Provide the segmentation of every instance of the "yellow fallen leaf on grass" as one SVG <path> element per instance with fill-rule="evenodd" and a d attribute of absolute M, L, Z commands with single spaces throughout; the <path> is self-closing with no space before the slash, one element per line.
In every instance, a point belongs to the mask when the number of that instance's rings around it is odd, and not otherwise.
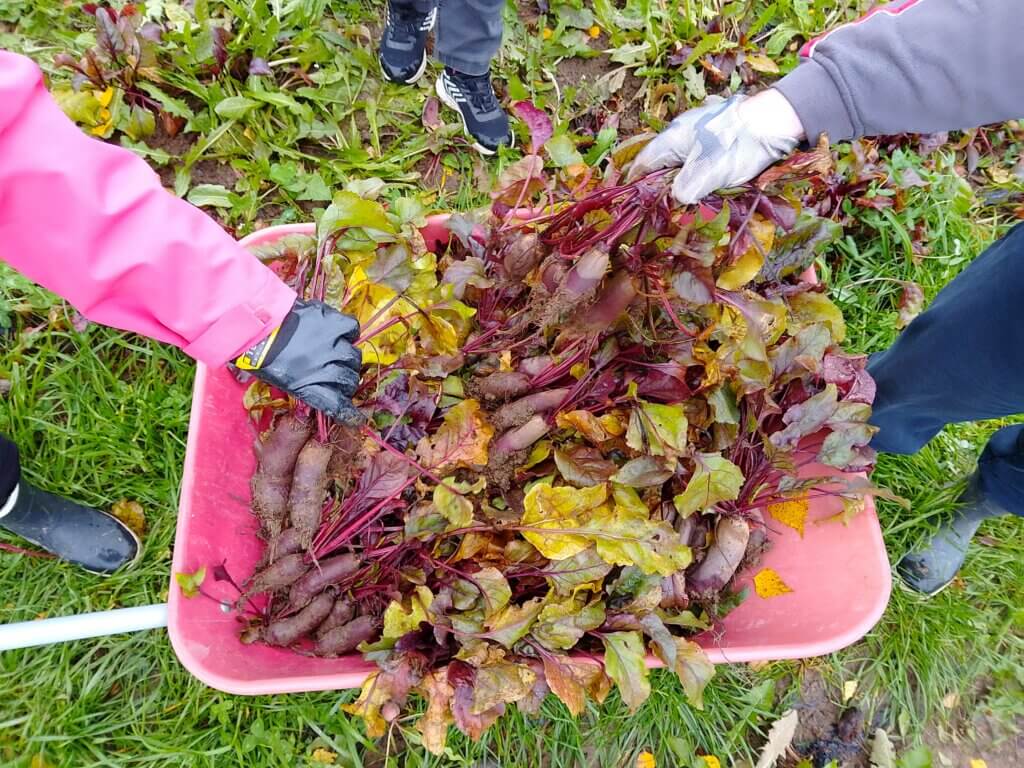
<path fill-rule="evenodd" d="M 145 516 L 143 508 L 137 501 L 133 501 L 126 499 L 121 499 L 113 504 L 111 513 L 134 533 L 141 538 L 145 532 L 146 526 Z"/>
<path fill-rule="evenodd" d="M 843 702 L 844 704 L 850 701 L 853 697 L 858 689 L 859 681 L 855 679 L 853 680 L 848 680 L 843 683 Z"/>
<path fill-rule="evenodd" d="M 704 764 L 704 768 L 721 768 L 721 764 L 719 759 L 713 755 L 702 755 L 701 758 Z"/>
<path fill-rule="evenodd" d="M 764 568 L 754 576 L 754 582 L 755 590 L 759 597 L 766 599 L 782 595 L 793 591 L 781 578 L 777 572 L 770 568 Z"/>
<path fill-rule="evenodd" d="M 779 522 L 797 531 L 801 538 L 804 537 L 805 523 L 809 507 L 809 501 L 806 493 L 794 498 L 768 505 L 767 509 L 770 515 Z"/>
<path fill-rule="evenodd" d="M 316 748 L 311 755 L 311 760 L 315 763 L 326 765 L 334 765 L 336 762 L 337 754 L 324 748 Z"/>
<path fill-rule="evenodd" d="M 636 761 L 636 768 L 656 768 L 656 761 L 654 756 L 651 752 L 644 751 L 639 754 Z"/>

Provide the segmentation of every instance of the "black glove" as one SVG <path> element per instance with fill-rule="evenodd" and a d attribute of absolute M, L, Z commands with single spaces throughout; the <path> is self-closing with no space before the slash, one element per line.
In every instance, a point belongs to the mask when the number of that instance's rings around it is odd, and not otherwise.
<path fill-rule="evenodd" d="M 354 424 L 362 418 L 350 401 L 360 382 L 361 353 L 352 343 L 358 338 L 359 328 L 357 320 L 321 302 L 298 299 L 277 332 L 244 353 L 236 362 L 239 368 L 250 371 L 256 377 L 288 393 L 337 421 Z"/>

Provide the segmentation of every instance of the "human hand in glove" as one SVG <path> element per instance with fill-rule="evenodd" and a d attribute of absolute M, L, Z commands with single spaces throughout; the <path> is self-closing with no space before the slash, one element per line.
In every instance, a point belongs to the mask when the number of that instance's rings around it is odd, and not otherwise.
<path fill-rule="evenodd" d="M 359 384 L 362 353 L 353 345 L 359 335 L 359 324 L 353 317 L 341 313 L 322 302 L 298 299 L 277 330 L 248 350 L 235 361 L 235 365 L 269 384 L 286 392 L 337 421 L 356 424 L 361 418 L 351 399 Z"/>
<path fill-rule="evenodd" d="M 777 91 L 769 89 L 749 98 L 738 95 L 725 100 L 711 96 L 705 105 L 682 113 L 641 151 L 632 164 L 628 175 L 631 180 L 663 168 L 681 167 L 673 183 L 673 195 L 680 203 L 689 204 L 697 202 L 715 190 L 744 184 L 769 166 L 789 154 L 804 137 L 804 129 L 796 113 L 785 97 Z"/>

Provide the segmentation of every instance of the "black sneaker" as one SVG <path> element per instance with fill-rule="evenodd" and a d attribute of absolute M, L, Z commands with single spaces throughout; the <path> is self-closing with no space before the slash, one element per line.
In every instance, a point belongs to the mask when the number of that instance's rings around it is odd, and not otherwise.
<path fill-rule="evenodd" d="M 942 527 L 921 550 L 905 555 L 899 562 L 896 567 L 904 585 L 916 592 L 929 596 L 935 595 L 951 583 L 966 559 L 969 544 L 981 523 L 986 519 L 1012 514 L 982 492 L 976 473 L 959 499 L 961 505 L 951 520 Z"/>
<path fill-rule="evenodd" d="M 467 135 L 474 140 L 473 147 L 483 155 L 493 155 L 500 145 L 514 146 L 514 136 L 510 130 L 508 117 L 499 104 L 492 85 L 489 74 L 477 76 L 465 75 L 446 67 L 436 82 L 436 93 L 444 104 L 459 112 Z"/>
<path fill-rule="evenodd" d="M 379 59 L 384 76 L 392 82 L 399 84 L 412 84 L 421 78 L 427 66 L 426 43 L 428 35 L 435 25 L 437 14 L 436 4 L 426 15 L 408 7 L 396 7 L 389 1 L 386 8 L 385 24 L 380 46 Z"/>
<path fill-rule="evenodd" d="M 134 561 L 140 552 L 140 540 L 130 529 L 110 514 L 80 505 L 58 496 L 37 489 L 22 482 L 15 491 L 17 496 L 12 509 L 0 519 L 0 526 L 12 532 L 62 559 L 76 564 L 93 573 L 108 574 Z"/>

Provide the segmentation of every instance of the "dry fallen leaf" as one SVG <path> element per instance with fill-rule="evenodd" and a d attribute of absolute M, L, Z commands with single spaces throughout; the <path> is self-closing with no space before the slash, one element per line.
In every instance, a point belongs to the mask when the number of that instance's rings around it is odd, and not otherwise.
<path fill-rule="evenodd" d="M 325 765 L 334 765 L 336 762 L 336 754 L 324 748 L 316 748 L 311 755 L 312 762 Z"/>
<path fill-rule="evenodd" d="M 870 761 L 872 768 L 895 768 L 895 764 L 896 758 L 894 749 L 886 731 L 880 728 L 875 731 L 872 743 Z"/>
<path fill-rule="evenodd" d="M 923 308 L 925 299 L 923 291 L 919 285 L 911 281 L 899 281 L 903 289 L 898 303 L 898 311 L 897 328 L 901 329 L 907 326 L 919 315 Z"/>
<path fill-rule="evenodd" d="M 856 693 L 859 684 L 857 680 L 846 680 L 843 685 L 843 702 L 844 704 L 850 701 Z"/>
<path fill-rule="evenodd" d="M 112 505 L 111 514 L 123 523 L 140 538 L 144 535 L 146 527 L 146 522 L 143 507 L 136 501 L 125 499 L 121 499 Z"/>
<path fill-rule="evenodd" d="M 797 531 L 801 538 L 804 536 L 805 523 L 809 507 L 808 495 L 804 493 L 795 498 L 768 505 L 767 509 L 770 515 L 779 522 Z"/>
<path fill-rule="evenodd" d="M 756 768 L 774 768 L 777 760 L 784 755 L 792 742 L 799 722 L 797 711 L 791 709 L 782 715 L 772 726 L 769 732 L 767 741 L 759 757 Z"/>
<path fill-rule="evenodd" d="M 958 693 L 952 692 L 944 696 L 942 700 L 943 706 L 948 709 L 952 709 L 958 705 L 960 697 Z"/>
<path fill-rule="evenodd" d="M 759 597 L 766 599 L 782 595 L 793 591 L 781 578 L 777 572 L 770 568 L 764 568 L 754 576 L 754 582 L 755 590 Z"/>

